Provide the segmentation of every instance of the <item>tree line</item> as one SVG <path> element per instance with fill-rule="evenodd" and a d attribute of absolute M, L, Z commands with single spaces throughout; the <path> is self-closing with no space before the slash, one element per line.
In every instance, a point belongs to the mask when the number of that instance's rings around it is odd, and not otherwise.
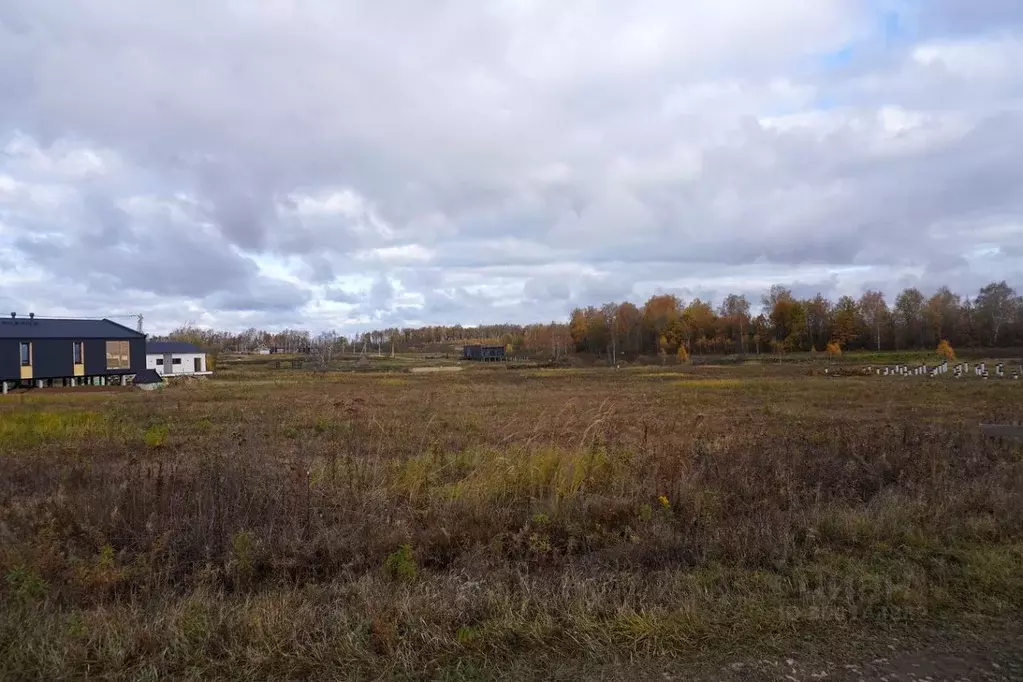
<path fill-rule="evenodd" d="M 335 352 L 359 353 L 381 355 L 396 352 L 420 352 L 451 353 L 456 346 L 478 343 L 506 345 L 516 350 L 540 354 L 546 352 L 553 356 L 567 354 L 573 350 L 567 323 L 530 324 L 532 325 L 501 324 L 476 326 L 440 325 L 415 328 L 390 328 L 344 335 L 330 329 L 314 336 L 305 330 L 290 329 L 274 332 L 252 328 L 239 332 L 202 328 L 190 323 L 182 326 L 159 338 L 182 341 L 194 344 L 208 351 L 251 353 L 263 348 L 278 350 L 284 353 L 301 353 L 313 349 L 320 351 L 327 345 Z"/>
<path fill-rule="evenodd" d="M 942 339 L 957 347 L 1023 347 L 1023 299 L 1005 280 L 984 285 L 975 296 L 962 296 L 943 286 L 928 297 L 917 288 L 905 288 L 890 303 L 881 291 L 869 290 L 857 299 L 845 295 L 834 302 L 820 294 L 810 298 L 798 298 L 786 286 L 774 286 L 762 296 L 755 314 L 749 298 L 731 293 L 717 304 L 697 298 L 687 302 L 672 294 L 654 295 L 641 305 L 630 302 L 614 302 L 572 310 L 567 323 L 430 326 L 415 328 L 389 328 L 345 336 L 333 330 L 316 335 L 294 329 L 272 332 L 251 328 L 239 333 L 212 330 L 186 325 L 167 337 L 192 342 L 211 351 L 253 351 L 260 347 L 278 348 L 289 353 L 330 346 L 335 351 L 377 354 L 400 352 L 451 352 L 455 346 L 470 343 L 500 344 L 519 354 L 555 357 L 570 353 L 606 354 L 613 363 L 621 356 L 783 353 L 826 349 L 832 343 L 844 350 L 885 350 L 934 349 Z"/>
<path fill-rule="evenodd" d="M 943 339 L 955 347 L 1023 347 L 1023 298 L 1004 281 L 987 284 L 974 297 L 962 296 L 943 286 L 928 297 L 917 288 L 906 288 L 890 304 L 882 292 L 870 289 L 857 299 L 845 295 L 834 302 L 819 294 L 811 298 L 799 299 L 787 287 L 776 285 L 762 296 L 758 313 L 753 315 L 751 302 L 743 295 L 730 294 L 716 306 L 697 298 L 687 303 L 672 294 L 652 296 L 641 308 L 631 303 L 609 304 L 576 309 L 571 313 L 570 330 L 575 350 L 610 354 L 727 354 L 823 351 L 832 343 L 844 350 L 887 350 L 934 349 Z"/>

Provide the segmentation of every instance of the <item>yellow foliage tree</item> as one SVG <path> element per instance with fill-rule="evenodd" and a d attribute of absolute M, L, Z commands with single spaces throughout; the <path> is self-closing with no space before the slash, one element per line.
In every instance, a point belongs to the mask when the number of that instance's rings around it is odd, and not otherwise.
<path fill-rule="evenodd" d="M 956 358 L 954 350 L 949 342 L 945 339 L 941 340 L 936 349 L 939 356 L 950 362 L 955 361 Z"/>
<path fill-rule="evenodd" d="M 827 355 L 833 358 L 840 357 L 842 354 L 841 345 L 836 341 L 832 341 L 827 344 L 826 351 Z"/>
<path fill-rule="evenodd" d="M 686 363 L 690 361 L 690 356 L 684 344 L 680 344 L 677 351 L 676 355 L 678 360 L 682 363 Z"/>
<path fill-rule="evenodd" d="M 661 335 L 658 340 L 658 354 L 661 359 L 662 364 L 666 363 L 668 341 L 665 335 Z"/>

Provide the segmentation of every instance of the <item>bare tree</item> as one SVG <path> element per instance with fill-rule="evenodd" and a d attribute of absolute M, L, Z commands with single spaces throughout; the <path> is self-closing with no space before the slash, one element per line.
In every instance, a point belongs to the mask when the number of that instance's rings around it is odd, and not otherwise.
<path fill-rule="evenodd" d="M 334 331 L 324 331 L 315 337 L 312 343 L 312 350 L 319 366 L 325 370 L 329 367 L 338 348 L 343 345 L 343 339 Z"/>
<path fill-rule="evenodd" d="M 898 320 L 900 320 L 903 326 L 908 347 L 912 347 L 914 343 L 922 344 L 925 300 L 923 295 L 917 288 L 907 288 L 898 295 L 895 302 L 895 312 Z"/>
<path fill-rule="evenodd" d="M 881 330 L 890 313 L 882 291 L 868 290 L 862 296 L 859 303 L 860 312 L 865 322 L 874 333 L 876 338 L 876 349 L 881 351 Z M 922 306 L 922 294 L 920 300 Z"/>
<path fill-rule="evenodd" d="M 742 354 L 746 354 L 746 347 L 745 328 L 748 324 L 750 316 L 750 303 L 744 295 L 729 294 L 722 304 L 720 309 L 722 316 L 728 317 L 734 319 L 738 325 L 740 348 Z"/>
<path fill-rule="evenodd" d="M 976 299 L 976 305 L 983 321 L 991 332 L 989 343 L 994 346 L 998 343 L 1000 332 L 1014 317 L 1018 304 L 1018 300 L 1015 290 L 1004 281 L 990 283 L 981 289 Z"/>
<path fill-rule="evenodd" d="M 602 306 L 601 311 L 605 324 L 607 328 L 610 356 L 612 366 L 617 366 L 617 347 L 618 327 L 617 323 L 618 317 L 618 305 L 615 303 L 607 303 Z"/>

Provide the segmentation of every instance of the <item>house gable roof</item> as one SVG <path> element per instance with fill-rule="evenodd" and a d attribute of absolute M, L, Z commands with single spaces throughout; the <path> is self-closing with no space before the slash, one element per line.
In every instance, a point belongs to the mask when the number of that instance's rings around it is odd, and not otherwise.
<path fill-rule="evenodd" d="M 144 339 L 146 335 L 107 319 L 28 318 L 18 318 L 0 318 L 0 339 L 20 339 L 24 340 L 41 339 Z"/>
<path fill-rule="evenodd" d="M 194 354 L 200 354 L 204 352 L 198 347 L 190 343 L 175 341 L 148 341 L 146 348 L 147 354 L 163 354 L 167 353 Z"/>
<path fill-rule="evenodd" d="M 163 383 L 162 377 L 153 369 L 145 369 L 135 375 L 132 381 L 132 385 L 139 385 Z"/>

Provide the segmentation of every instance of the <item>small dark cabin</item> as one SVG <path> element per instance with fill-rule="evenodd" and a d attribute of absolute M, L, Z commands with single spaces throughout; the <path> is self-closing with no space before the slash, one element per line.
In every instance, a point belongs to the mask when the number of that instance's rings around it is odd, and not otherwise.
<path fill-rule="evenodd" d="M 10 318 L 0 318 L 0 381 L 5 389 L 23 384 L 28 386 L 61 385 L 98 382 L 105 384 L 110 377 L 122 377 L 140 372 L 146 368 L 146 335 L 106 319 L 68 319 L 19 317 L 12 313 Z"/>
<path fill-rule="evenodd" d="M 463 347 L 463 359 L 467 360 L 487 362 L 506 360 L 505 346 L 495 345 L 478 345 L 467 345 Z"/>

